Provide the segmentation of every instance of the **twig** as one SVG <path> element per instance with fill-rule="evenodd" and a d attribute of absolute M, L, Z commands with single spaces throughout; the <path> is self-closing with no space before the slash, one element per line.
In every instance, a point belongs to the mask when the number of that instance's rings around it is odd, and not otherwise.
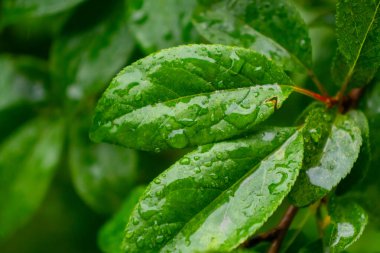
<path fill-rule="evenodd" d="M 310 78 L 314 83 L 317 87 L 320 92 L 321 92 L 323 96 L 328 97 L 328 93 L 322 84 L 318 79 L 314 72 L 310 69 L 309 70 L 308 68 L 307 73 Z"/>
<path fill-rule="evenodd" d="M 269 250 L 268 249 L 268 253 L 275 253 L 279 252 L 280 247 L 285 236 L 298 210 L 298 208 L 292 205 L 287 209 L 287 210 L 285 214 L 277 227 L 278 229 L 277 235 L 275 239 L 273 241 Z"/>

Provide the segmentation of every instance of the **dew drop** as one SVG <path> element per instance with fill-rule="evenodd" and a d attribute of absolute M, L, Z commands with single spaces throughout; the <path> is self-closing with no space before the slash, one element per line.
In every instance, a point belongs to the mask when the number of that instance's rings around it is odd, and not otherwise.
<path fill-rule="evenodd" d="M 154 183 L 159 184 L 161 183 L 161 180 L 159 178 L 155 178 L 154 181 Z"/>
<path fill-rule="evenodd" d="M 179 130 L 174 130 L 168 135 L 168 139 L 167 141 L 169 145 L 173 148 L 183 148 L 187 146 L 189 141 L 188 140 L 187 136 L 184 134 L 184 130 L 182 129 L 177 129 Z"/>
<path fill-rule="evenodd" d="M 187 157 L 185 157 L 181 159 L 180 162 L 181 165 L 189 165 L 190 163 L 190 159 Z"/>

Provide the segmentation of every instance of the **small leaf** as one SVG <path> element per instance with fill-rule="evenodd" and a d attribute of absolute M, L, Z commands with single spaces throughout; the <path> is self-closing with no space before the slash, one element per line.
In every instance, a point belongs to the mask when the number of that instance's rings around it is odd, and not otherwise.
<path fill-rule="evenodd" d="M 246 138 L 201 146 L 194 151 L 186 155 L 171 167 L 156 178 L 148 187 L 132 214 L 127 226 L 124 248 L 127 252 L 206 252 L 211 251 L 222 252 L 232 250 L 257 231 L 278 207 L 295 181 L 302 161 L 303 149 L 302 137 L 299 132 L 291 128 L 271 128 L 260 131 L 253 135 Z"/>
<path fill-rule="evenodd" d="M 90 137 L 95 141 L 104 141 L 142 150 L 156 150 L 172 148 L 181 148 L 223 140 L 247 132 L 266 119 L 279 107 L 292 91 L 292 87 L 277 84 L 289 84 L 290 80 L 282 71 L 266 58 L 250 50 L 240 48 L 217 45 L 194 45 L 179 47 L 165 50 L 142 59 L 127 67 L 115 78 L 98 103 L 95 117 Z M 272 84 L 262 86 L 258 84 Z"/>
<path fill-rule="evenodd" d="M 133 189 L 128 195 L 119 211 L 100 229 L 98 236 L 98 242 L 99 246 L 103 252 L 108 253 L 123 253 L 121 246 L 123 241 L 125 227 L 132 212 L 134 207 L 138 203 L 140 196 L 144 193 L 145 187 L 141 186 Z"/>
<path fill-rule="evenodd" d="M 128 2 L 129 24 L 134 36 L 142 48 L 147 53 L 151 53 L 157 50 L 197 41 L 197 35 L 192 27 L 191 18 L 192 12 L 196 4 L 196 0 L 129 0 Z"/>
<path fill-rule="evenodd" d="M 1 15 L 5 22 L 12 22 L 17 21 L 21 19 L 38 17 L 42 16 L 49 15 L 63 11 L 73 7 L 84 1 L 85 0 L 67 0 L 63 1 L 59 0 L 26 0 L 28 1 L 20 0 L 3 0 L 2 3 L 0 17 Z"/>
<path fill-rule="evenodd" d="M 122 201 L 134 185 L 137 178 L 137 169 L 138 157 L 135 151 L 107 144 L 92 144 L 88 138 L 88 120 L 84 122 L 87 124 L 74 124 L 70 140 L 69 157 L 69 163 L 71 170 L 73 183 L 78 193 L 88 205 L 98 212 L 105 213 L 112 213 L 119 207 Z"/>
<path fill-rule="evenodd" d="M 134 45 L 126 24 L 126 17 L 124 11 L 124 2 L 113 1 L 109 4 L 88 2 L 76 10 L 68 20 L 55 42 L 53 46 L 51 62 L 54 80 L 58 84 L 67 89 L 66 93 L 68 97 L 74 100 L 78 100 L 85 96 L 92 95 L 102 90 L 111 79 L 122 67 L 126 63 L 132 52 Z M 95 21 L 89 25 L 88 20 Z"/>
<path fill-rule="evenodd" d="M 307 27 L 294 6 L 287 1 L 283 0 L 277 0 L 275 5 L 271 0 L 240 1 L 220 0 L 201 0 L 202 8 L 195 14 L 194 21 L 197 29 L 202 36 L 212 43 L 220 43 L 229 45 L 240 46 L 253 49 L 266 55 L 284 68 L 291 70 L 304 65 L 310 68 L 311 64 L 311 44 Z"/>
<path fill-rule="evenodd" d="M 305 146 L 305 153 L 303 167 L 295 185 L 290 194 L 291 201 L 298 206 L 304 206 L 312 203 L 323 197 L 337 185 L 351 170 L 358 157 L 362 141 L 361 132 L 355 121 L 348 115 L 337 114 L 335 111 L 326 109 L 323 105 L 316 104 L 306 119 L 303 131 Z"/>
<path fill-rule="evenodd" d="M 54 174 L 55 169 L 58 164 L 63 144 L 63 124 L 59 121 L 50 121 L 40 118 L 29 123 L 7 139 L 0 147 L 0 183 L 1 187 L 0 196 L 0 241 L 4 240 L 25 223 L 33 214 L 39 206 L 46 192 L 48 186 Z"/>
<path fill-rule="evenodd" d="M 328 247 L 330 247 L 330 253 L 340 252 L 347 248 L 359 238 L 362 234 L 366 226 L 368 221 L 368 217 L 365 211 L 357 204 L 346 199 L 332 199 L 329 204 L 329 212 L 331 219 L 332 224 L 325 235 L 324 239 Z"/>
<path fill-rule="evenodd" d="M 380 0 L 363 0 L 355 1 L 339 0 L 337 7 L 336 21 L 337 31 L 337 38 L 339 46 L 333 69 L 333 73 L 337 76 L 336 79 L 338 85 L 348 85 L 351 87 L 361 87 L 367 84 L 374 76 L 380 65 L 380 38 L 378 35 L 380 32 Z"/>

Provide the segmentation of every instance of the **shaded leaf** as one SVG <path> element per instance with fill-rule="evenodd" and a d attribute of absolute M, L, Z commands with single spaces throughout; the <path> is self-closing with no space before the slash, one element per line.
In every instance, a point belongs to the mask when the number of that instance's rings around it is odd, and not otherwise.
<path fill-rule="evenodd" d="M 303 166 L 299 177 L 289 196 L 291 201 L 298 206 L 304 206 L 314 202 L 323 197 L 337 185 L 351 170 L 358 157 L 362 141 L 361 132 L 354 119 L 348 114 L 344 115 L 338 114 L 333 110 L 328 110 L 323 105 L 315 104 L 309 114 L 305 121 L 305 126 L 303 130 L 305 145 L 305 152 Z"/>
<path fill-rule="evenodd" d="M 85 0 L 67 0 L 63 1 L 59 0 L 7 0 L 3 0 L 1 4 L 2 4 L 1 13 L 0 13 L 5 22 L 12 22 L 16 21 L 20 19 L 37 17 L 54 14 L 65 10 L 71 8 L 84 1 Z"/>
<path fill-rule="evenodd" d="M 194 151 L 186 155 L 166 171 L 156 178 L 148 187 L 132 214 L 127 226 L 124 247 L 127 252 L 171 252 L 175 251 L 186 252 L 228 251 L 235 248 L 260 228 L 277 208 L 289 191 L 295 180 L 302 162 L 303 146 L 302 137 L 299 132 L 291 128 L 271 128 L 260 131 L 253 135 L 246 138 L 201 146 Z"/>
<path fill-rule="evenodd" d="M 283 0 L 278 0 L 275 5 L 269 0 L 242 1 L 220 0 L 200 0 L 202 8 L 195 14 L 194 21 L 197 29 L 202 36 L 212 43 L 220 43 L 230 45 L 240 46 L 253 49 L 264 54 L 286 69 L 292 70 L 303 65 L 311 67 L 311 45 L 307 27 L 294 6 L 287 1 Z"/>
<path fill-rule="evenodd" d="M 143 193 L 145 189 L 142 185 L 133 189 L 128 195 L 119 211 L 100 229 L 98 236 L 98 243 L 103 252 L 108 253 L 119 253 L 123 252 L 121 247 L 123 242 L 124 234 L 125 227 L 132 212 L 134 207 L 138 202 L 140 197 Z"/>
<path fill-rule="evenodd" d="M 147 53 L 151 53 L 160 49 L 161 49 L 197 41 L 197 36 L 191 22 L 191 18 L 192 12 L 196 4 L 196 0 L 129 0 L 128 2 L 129 24 L 134 36 L 142 48 Z"/>
<path fill-rule="evenodd" d="M 338 85 L 348 85 L 351 87 L 361 87 L 367 84 L 374 76 L 377 70 L 380 66 L 380 38 L 378 35 L 380 32 L 380 0 L 363 0 L 355 1 L 339 0 L 337 7 L 336 21 L 337 31 L 337 38 L 339 47 L 333 68 L 333 74 Z"/>
<path fill-rule="evenodd" d="M 324 237 L 325 243 L 330 249 L 330 253 L 340 252 L 347 248 L 359 238 L 363 232 L 366 226 L 368 221 L 368 217 L 365 211 L 357 204 L 346 199 L 332 199 L 329 204 L 329 213 L 331 217 L 331 221 L 332 223 L 328 229 Z"/>
<path fill-rule="evenodd" d="M 95 210 L 104 213 L 116 211 L 119 207 L 126 195 L 133 187 L 137 178 L 137 170 L 138 156 L 136 151 L 123 148 L 107 144 L 92 144 L 88 138 L 88 131 L 89 121 L 84 122 L 88 124 L 74 124 L 70 141 L 69 158 L 69 163 L 71 170 L 73 183 L 76 189 L 85 202 Z"/>
<path fill-rule="evenodd" d="M 1 187 L 0 196 L 0 240 L 3 240 L 24 224 L 33 214 L 41 202 L 45 194 L 59 160 L 63 143 L 63 127 L 62 122 L 58 121 L 53 122 L 40 118 L 29 123 L 7 139 L 0 147 L 0 183 Z"/>
<path fill-rule="evenodd" d="M 66 94 L 70 99 L 78 100 L 85 96 L 92 95 L 102 90 L 111 79 L 122 67 L 126 63 L 130 56 L 134 47 L 134 43 L 128 30 L 124 8 L 124 3 L 121 1 L 112 1 L 106 5 L 101 1 L 96 3 L 90 2 L 78 8 L 68 20 L 58 37 L 57 37 L 53 46 L 51 60 L 54 81 L 67 89 Z M 88 20 L 92 21 L 90 24 Z"/>
<path fill-rule="evenodd" d="M 91 138 L 95 141 L 104 141 L 142 150 L 156 150 L 171 148 L 181 148 L 218 141 L 245 133 L 267 118 L 279 107 L 292 91 L 292 87 L 277 84 L 287 84 L 291 82 L 285 74 L 269 60 L 250 50 L 239 48 L 217 45 L 194 45 L 179 47 L 165 50 L 142 59 L 127 67 L 114 79 L 98 103 L 91 134 Z"/>

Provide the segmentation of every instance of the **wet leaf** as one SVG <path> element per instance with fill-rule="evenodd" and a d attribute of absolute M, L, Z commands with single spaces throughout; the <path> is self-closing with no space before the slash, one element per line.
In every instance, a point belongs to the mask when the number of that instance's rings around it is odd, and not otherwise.
<path fill-rule="evenodd" d="M 40 118 L 31 122 L 24 126 L 6 140 L 0 147 L 0 183 L 1 187 L 0 196 L 0 241 L 4 240 L 25 223 L 33 214 L 39 206 L 46 192 L 59 160 L 63 144 L 63 126 L 61 121 L 52 121 Z"/>
<path fill-rule="evenodd" d="M 247 49 L 217 45 L 194 45 L 179 47 L 165 50 L 142 59 L 127 67 L 114 79 L 98 103 L 91 134 L 91 138 L 95 141 L 104 141 L 142 150 L 159 150 L 171 148 L 181 148 L 223 140 L 247 132 L 266 119 L 279 107 L 292 91 L 292 87 L 277 84 L 289 84 L 290 80 L 284 73 L 270 61 L 259 54 Z"/>
<path fill-rule="evenodd" d="M 286 69 L 292 70 L 304 66 L 311 67 L 311 45 L 307 27 L 294 6 L 287 1 L 283 0 L 276 1 L 276 4 L 269 0 L 242 1 L 220 0 L 201 0 L 201 8 L 195 13 L 194 22 L 197 29 L 202 36 L 212 43 L 220 43 L 230 45 L 240 46 L 253 49 L 264 54 Z"/>
<path fill-rule="evenodd" d="M 160 49 L 166 48 L 183 44 L 192 43 L 196 42 L 198 37 L 192 25 L 191 20 L 192 12 L 196 4 L 196 0 L 131 0 L 128 1 L 129 23 L 134 36 L 142 48 L 147 53 L 151 53 Z"/>
<path fill-rule="evenodd" d="M 12 22 L 17 21 L 24 18 L 31 18 L 49 15 L 63 11 L 71 8 L 75 6 L 84 1 L 85 0 L 67 0 L 63 1 L 59 0 L 7 0 L 3 0 L 2 3 L 0 16 L 5 20 L 2 22 Z"/>
<path fill-rule="evenodd" d="M 368 217 L 365 211 L 357 204 L 346 199 L 332 199 L 329 204 L 329 213 L 331 217 L 331 224 L 326 233 L 324 238 L 326 246 L 330 247 L 330 253 L 340 252 L 347 248 L 357 240 L 362 234 L 366 226 L 368 221 Z"/>
<path fill-rule="evenodd" d="M 303 131 L 305 146 L 305 152 L 303 166 L 299 177 L 289 196 L 291 201 L 298 206 L 304 206 L 312 203 L 323 197 L 335 187 L 351 170 L 358 157 L 362 141 L 361 133 L 359 127 L 349 114 L 343 115 L 339 114 L 334 110 L 328 110 L 322 105 L 316 104 L 310 112 L 305 121 L 305 125 Z"/>
<path fill-rule="evenodd" d="M 291 128 L 268 128 L 246 138 L 201 146 L 194 151 L 186 155 L 171 167 L 156 178 L 148 187 L 132 214 L 126 229 L 124 248 L 127 252 L 204 252 L 213 251 L 220 252 L 232 250 L 254 233 L 278 207 L 294 183 L 301 165 L 303 153 L 303 145 L 301 133 Z"/>
<path fill-rule="evenodd" d="M 337 29 L 338 50 L 333 69 L 337 85 L 348 85 L 351 87 L 361 87 L 369 83 L 374 76 L 377 70 L 380 66 L 380 38 L 378 35 L 380 32 L 380 0 L 360 0 L 356 1 L 340 0 L 337 6 L 336 23 Z"/>
<path fill-rule="evenodd" d="M 54 82 L 62 87 L 68 98 L 77 100 L 101 91 L 111 79 L 122 67 L 126 63 L 130 56 L 134 47 L 134 43 L 128 30 L 126 20 L 123 2 L 110 1 L 112 3 L 105 5 L 101 2 L 96 3 L 90 2 L 78 8 L 74 14 L 70 17 L 53 45 L 51 62 Z M 90 24 L 88 20 L 93 20 Z"/>
<path fill-rule="evenodd" d="M 136 151 L 123 148 L 107 144 L 93 144 L 88 138 L 88 131 L 89 121 L 84 121 L 88 124 L 74 124 L 73 132 L 70 139 L 69 159 L 69 163 L 71 170 L 73 183 L 78 193 L 87 204 L 95 210 L 101 213 L 111 213 L 117 210 L 125 197 L 135 184 L 137 177 L 138 156 Z"/>
<path fill-rule="evenodd" d="M 143 193 L 145 189 L 142 185 L 133 189 L 128 195 L 119 211 L 100 229 L 98 236 L 98 242 L 99 246 L 103 252 L 108 253 L 121 253 L 123 252 L 121 248 L 124 236 L 125 227 L 132 212 L 140 197 Z"/>

